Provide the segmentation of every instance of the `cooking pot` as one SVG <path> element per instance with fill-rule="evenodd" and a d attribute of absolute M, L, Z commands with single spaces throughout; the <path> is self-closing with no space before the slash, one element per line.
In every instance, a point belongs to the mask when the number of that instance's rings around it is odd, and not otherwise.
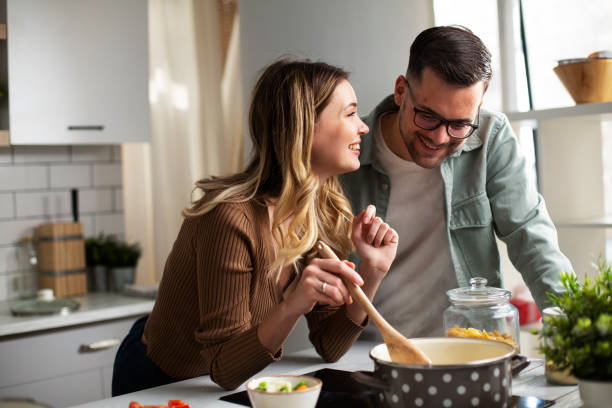
<path fill-rule="evenodd" d="M 375 363 L 374 372 L 356 372 L 352 374 L 353 379 L 376 390 L 382 406 L 395 407 L 506 407 L 512 395 L 511 388 L 512 373 L 511 368 L 511 359 L 515 353 L 514 347 L 506 343 L 491 340 L 468 338 L 439 337 L 412 339 L 421 350 L 432 359 L 432 366 L 402 364 L 392 362 L 385 344 L 379 344 L 371 350 L 370 357 Z"/>

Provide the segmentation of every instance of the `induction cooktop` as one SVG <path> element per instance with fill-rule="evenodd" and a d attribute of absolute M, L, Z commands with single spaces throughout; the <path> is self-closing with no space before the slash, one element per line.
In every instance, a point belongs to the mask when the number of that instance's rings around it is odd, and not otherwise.
<path fill-rule="evenodd" d="M 314 372 L 304 373 L 318 378 L 323 381 L 322 389 L 317 403 L 316 408 L 340 408 L 344 407 L 359 408 L 376 408 L 381 406 L 379 400 L 375 391 L 357 382 L 351 378 L 352 372 L 326 368 Z M 544 400 L 530 396 L 512 396 L 510 408 L 546 408 L 554 405 L 555 401 Z M 243 406 L 251 407 L 247 391 L 241 391 L 221 397 L 221 400 Z"/>

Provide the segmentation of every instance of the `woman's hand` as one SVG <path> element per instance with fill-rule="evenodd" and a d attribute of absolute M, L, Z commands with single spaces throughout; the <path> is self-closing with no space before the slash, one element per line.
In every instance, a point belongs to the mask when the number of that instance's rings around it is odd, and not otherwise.
<path fill-rule="evenodd" d="M 311 262 L 302 272 L 300 279 L 292 292 L 286 298 L 287 305 L 293 313 L 301 315 L 309 313 L 317 302 L 334 306 L 339 306 L 346 303 L 351 305 L 352 299 L 347 288 L 342 281 L 341 277 L 350 280 L 359 286 L 363 285 L 364 281 L 358 273 L 344 262 L 335 260 L 314 258 Z"/>
<path fill-rule="evenodd" d="M 353 220 L 352 240 L 363 265 L 369 266 L 367 269 L 373 271 L 380 278 L 386 274 L 390 267 L 396 255 L 399 238 L 397 232 L 393 229 L 379 217 L 375 217 L 376 209 L 374 205 L 369 205 L 366 209 L 359 213 Z"/>

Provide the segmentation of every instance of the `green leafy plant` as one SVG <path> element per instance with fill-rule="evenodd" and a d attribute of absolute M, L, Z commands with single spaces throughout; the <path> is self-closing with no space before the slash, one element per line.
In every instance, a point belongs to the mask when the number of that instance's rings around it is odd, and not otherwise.
<path fill-rule="evenodd" d="M 129 244 L 120 240 L 117 236 L 100 234 L 98 237 L 93 237 L 85 239 L 86 264 L 89 266 L 103 265 L 110 268 L 129 267 L 134 267 L 137 263 L 142 251 L 139 243 Z"/>
<path fill-rule="evenodd" d="M 85 239 L 85 245 L 86 265 L 89 267 L 97 266 L 106 264 L 103 258 L 102 247 L 105 237 L 101 234 L 98 238 L 92 237 Z"/>
<path fill-rule="evenodd" d="M 135 267 L 141 254 L 141 249 L 139 243 L 130 244 L 123 242 L 119 242 L 116 251 L 116 255 L 114 267 Z"/>
<path fill-rule="evenodd" d="M 562 282 L 566 292 L 560 296 L 548 294 L 553 304 L 561 309 L 562 313 L 557 316 L 545 317 L 544 327 L 539 333 L 545 340 L 539 348 L 541 352 L 561 370 L 569 368 L 574 376 L 585 379 L 604 381 L 612 380 L 612 267 L 600 258 L 598 262 L 599 275 L 593 279 L 585 278 L 582 284 L 574 274 L 562 273 Z"/>

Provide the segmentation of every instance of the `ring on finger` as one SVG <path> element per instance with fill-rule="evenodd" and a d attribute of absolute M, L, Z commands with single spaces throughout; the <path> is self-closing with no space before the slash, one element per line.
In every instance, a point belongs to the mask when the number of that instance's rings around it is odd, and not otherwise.
<path fill-rule="evenodd" d="M 322 284 L 322 293 L 325 294 L 326 294 L 326 288 L 328 284 L 328 283 L 324 281 Z"/>

